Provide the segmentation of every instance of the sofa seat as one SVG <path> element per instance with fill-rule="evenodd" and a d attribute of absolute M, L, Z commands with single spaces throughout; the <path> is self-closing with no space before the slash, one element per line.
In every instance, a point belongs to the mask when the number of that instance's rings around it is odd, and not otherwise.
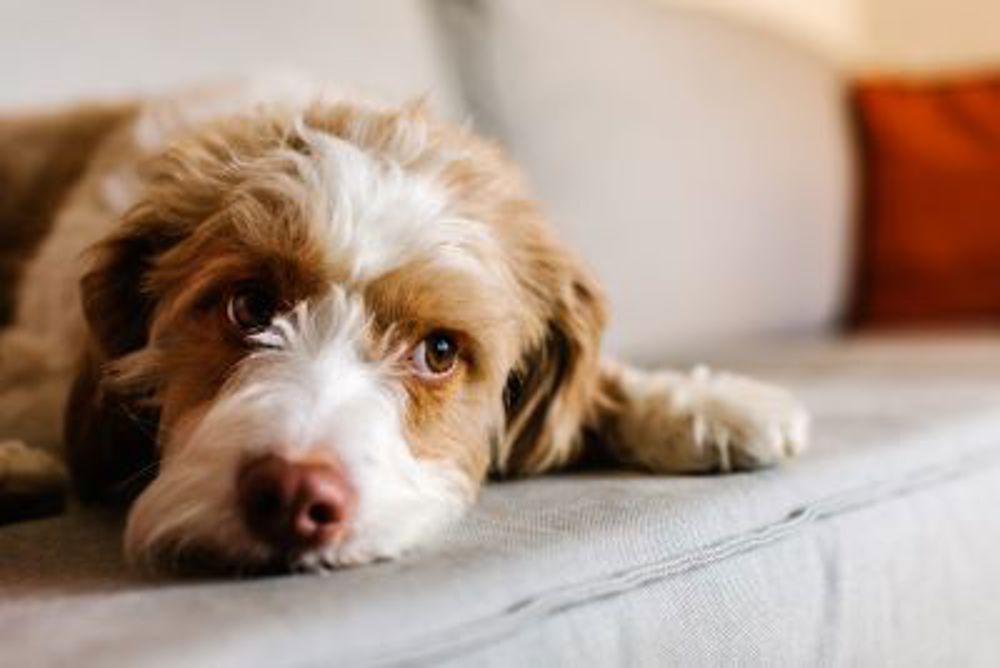
<path fill-rule="evenodd" d="M 803 397 L 814 414 L 814 446 L 803 458 L 775 470 L 719 477 L 655 477 L 626 473 L 564 475 L 492 485 L 466 520 L 430 547 L 398 562 L 342 571 L 329 576 L 288 576 L 240 581 L 207 580 L 155 581 L 138 579 L 127 571 L 119 554 L 119 519 L 94 509 L 0 529 L 0 664 L 32 666 L 429 666 L 900 665 L 1000 666 L 1000 336 L 853 339 L 779 345 L 725 355 L 732 367 L 788 384 Z"/>

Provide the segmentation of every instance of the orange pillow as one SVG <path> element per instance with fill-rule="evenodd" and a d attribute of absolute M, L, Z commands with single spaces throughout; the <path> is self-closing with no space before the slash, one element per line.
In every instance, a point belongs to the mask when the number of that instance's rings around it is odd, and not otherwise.
<path fill-rule="evenodd" d="M 856 322 L 863 325 L 937 324 L 1000 321 L 1000 76 L 943 83 L 866 82 L 856 85 L 854 100 L 860 127 L 863 192 L 860 249 L 861 266 L 855 305 Z"/>

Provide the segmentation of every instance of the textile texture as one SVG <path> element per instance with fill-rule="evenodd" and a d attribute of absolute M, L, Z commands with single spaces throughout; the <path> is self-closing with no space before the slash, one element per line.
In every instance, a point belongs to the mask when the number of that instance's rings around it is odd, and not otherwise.
<path fill-rule="evenodd" d="M 1000 660 L 1000 514 L 1000 341 L 983 340 L 868 340 L 753 351 L 731 356 L 734 367 L 787 383 L 802 395 L 815 415 L 815 446 L 801 459 L 780 469 L 725 477 L 654 477 L 628 473 L 576 474 L 492 485 L 469 517 L 435 544 L 400 561 L 339 572 L 329 577 L 291 576 L 243 581 L 137 579 L 120 563 L 118 518 L 91 510 L 0 529 L 0 664 L 43 666 L 494 666 L 721 665 L 996 665 Z"/>

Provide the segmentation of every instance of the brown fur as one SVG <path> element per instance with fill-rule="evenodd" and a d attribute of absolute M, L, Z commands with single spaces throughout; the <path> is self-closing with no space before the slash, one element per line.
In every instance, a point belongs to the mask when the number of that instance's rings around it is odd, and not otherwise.
<path fill-rule="evenodd" d="M 86 169 L 95 150 L 108 135 L 135 113 L 135 105 L 125 104 L 83 106 L 59 112 L 29 113 L 0 117 L 0 326 L 8 324 L 15 315 L 17 287 L 24 267 L 51 226 L 53 218 L 66 196 Z"/>

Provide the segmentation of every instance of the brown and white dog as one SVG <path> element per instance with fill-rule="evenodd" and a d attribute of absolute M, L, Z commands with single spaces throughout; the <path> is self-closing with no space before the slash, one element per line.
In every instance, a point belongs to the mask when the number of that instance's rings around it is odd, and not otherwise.
<path fill-rule="evenodd" d="M 111 498 L 141 488 L 128 514 L 124 549 L 133 563 L 158 566 L 196 555 L 242 569 L 275 564 L 298 570 L 320 570 L 396 556 L 462 515 L 488 475 L 535 475 L 594 458 L 660 472 L 726 471 L 767 465 L 797 453 L 805 445 L 808 417 L 786 391 L 739 377 L 708 372 L 645 374 L 603 358 L 599 346 L 606 313 L 599 285 L 553 234 L 515 166 L 493 143 L 430 117 L 421 104 L 391 108 L 302 85 L 250 84 L 136 102 L 0 119 L 0 319 L 0 436 L 15 438 L 0 447 L 9 487 L 32 464 L 23 443 L 46 446 L 64 439 L 77 488 L 87 498 Z M 68 390 L 62 439 L 52 418 Z"/>

